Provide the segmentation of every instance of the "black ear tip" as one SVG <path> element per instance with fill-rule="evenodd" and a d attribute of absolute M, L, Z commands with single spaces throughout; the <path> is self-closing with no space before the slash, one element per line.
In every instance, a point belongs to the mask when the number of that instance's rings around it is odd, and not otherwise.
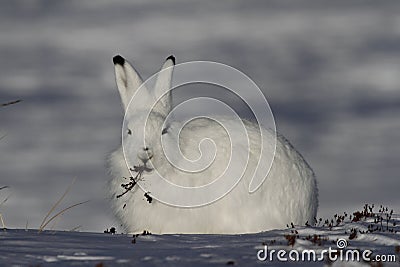
<path fill-rule="evenodd" d="M 175 56 L 174 55 L 170 55 L 170 56 L 166 58 L 166 62 L 168 60 L 172 60 L 174 65 L 176 61 L 175 60 Z"/>
<path fill-rule="evenodd" d="M 125 60 L 122 56 L 118 55 L 117 55 L 113 57 L 113 62 L 115 66 L 117 64 L 122 66 L 125 62 Z"/>

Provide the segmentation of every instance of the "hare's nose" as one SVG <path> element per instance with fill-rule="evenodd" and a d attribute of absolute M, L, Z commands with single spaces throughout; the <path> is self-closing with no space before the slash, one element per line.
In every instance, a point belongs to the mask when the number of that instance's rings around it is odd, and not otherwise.
<path fill-rule="evenodd" d="M 138 155 L 139 159 L 143 161 L 143 163 L 145 163 L 150 159 L 153 157 L 153 153 L 151 149 L 147 147 L 144 147 L 142 151 L 138 153 Z"/>
<path fill-rule="evenodd" d="M 153 152 L 150 148 L 146 147 L 145 148 L 144 146 L 143 151 L 147 153 L 147 154 L 152 156 Z"/>

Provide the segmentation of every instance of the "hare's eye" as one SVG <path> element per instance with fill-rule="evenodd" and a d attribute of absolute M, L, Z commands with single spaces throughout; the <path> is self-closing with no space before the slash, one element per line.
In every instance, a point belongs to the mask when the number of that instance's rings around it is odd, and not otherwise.
<path fill-rule="evenodd" d="M 131 129 L 128 128 L 127 133 L 129 135 L 133 134 L 132 133 Z"/>
<path fill-rule="evenodd" d="M 150 149 L 148 147 L 144 147 L 143 149 L 144 151 L 148 151 Z"/>

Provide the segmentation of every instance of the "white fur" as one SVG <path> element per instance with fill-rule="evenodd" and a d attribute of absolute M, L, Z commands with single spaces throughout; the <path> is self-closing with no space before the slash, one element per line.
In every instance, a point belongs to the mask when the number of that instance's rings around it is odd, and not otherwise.
<path fill-rule="evenodd" d="M 249 164 L 243 177 L 236 187 L 223 198 L 211 204 L 195 208 L 180 208 L 171 206 L 155 201 L 149 203 L 144 196 L 144 192 L 137 186 L 120 198 L 115 197 L 124 191 L 120 184 L 128 182 L 122 177 L 130 177 L 121 147 L 112 153 L 109 158 L 109 167 L 112 178 L 109 184 L 113 210 L 127 231 L 136 233 L 145 230 L 158 234 L 169 233 L 221 233 L 226 234 L 258 232 L 268 230 L 282 228 L 291 223 L 303 226 L 307 221 L 311 224 L 316 216 L 318 205 L 318 193 L 316 181 L 313 171 L 303 158 L 284 137 L 278 134 L 277 138 L 275 158 L 268 177 L 257 191 L 250 195 L 248 187 L 255 167 L 259 153 L 260 133 L 258 127 L 251 122 L 245 121 L 250 143 L 250 153 Z M 193 174 L 194 178 L 185 184 L 191 186 L 203 184 L 223 171 L 228 160 L 230 146 L 224 129 L 206 119 L 198 119 L 187 125 L 182 131 L 179 139 L 179 143 L 183 153 L 189 158 L 198 156 L 198 143 L 202 138 L 207 137 L 215 141 L 218 153 L 212 167 L 199 174 Z M 160 141 L 162 123 L 171 106 L 171 99 L 169 95 L 156 110 L 157 112 L 150 117 L 150 127 L 154 128 L 149 147 L 153 155 L 154 166 L 172 181 L 182 184 L 179 173 L 167 163 L 161 150 Z M 141 83 L 139 76 L 126 60 L 123 65 L 116 65 L 117 84 L 125 110 L 130 97 Z M 153 90 L 168 90 L 171 81 L 172 71 L 172 60 L 168 59 L 163 67 L 171 69 L 159 76 L 155 88 L 148 90 L 150 99 Z M 163 138 L 167 143 L 173 143 L 178 135 L 179 121 L 171 124 Z M 127 126 L 133 128 L 136 120 L 145 120 L 145 112 L 139 109 L 130 117 Z M 272 148 L 273 133 L 263 128 L 263 141 Z M 223 125 L 231 124 L 231 128 L 240 128 L 237 123 L 227 118 L 220 118 L 219 122 Z M 141 153 L 143 141 L 137 139 L 135 150 Z M 134 130 L 130 138 L 136 138 Z M 243 155 L 247 155 L 247 151 L 243 151 Z"/>

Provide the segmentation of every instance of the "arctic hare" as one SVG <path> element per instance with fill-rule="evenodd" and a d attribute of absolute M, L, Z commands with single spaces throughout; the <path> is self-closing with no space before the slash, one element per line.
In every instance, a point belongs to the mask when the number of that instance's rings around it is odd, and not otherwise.
<path fill-rule="evenodd" d="M 215 157 L 216 168 L 211 168 L 192 175 L 197 178 L 181 185 L 194 186 L 203 184 L 225 169 L 221 166 L 229 162 L 228 156 L 229 150 L 224 128 L 205 119 L 196 119 L 179 133 L 173 123 L 164 129 L 163 123 L 172 106 L 170 93 L 167 93 L 160 105 L 148 119 L 153 130 L 147 146 L 143 148 L 143 142 L 136 132 L 135 123 L 146 120 L 147 110 L 142 110 L 140 106 L 133 107 L 133 113 L 128 119 L 123 134 L 132 140 L 129 156 L 137 161 L 137 166 L 127 166 L 122 146 L 110 155 L 108 163 L 112 178 L 109 184 L 113 210 L 127 232 L 137 233 L 146 230 L 156 234 L 175 233 L 191 233 L 226 234 L 251 233 L 282 228 L 291 223 L 303 225 L 307 222 L 311 224 L 315 219 L 318 206 L 318 193 L 316 180 L 312 169 L 303 158 L 283 136 L 277 134 L 275 157 L 267 178 L 255 192 L 250 194 L 248 185 L 251 179 L 250 171 L 256 167 L 260 130 L 253 122 L 244 121 L 248 133 L 249 145 L 249 163 L 243 177 L 229 193 L 217 201 L 204 206 L 187 208 L 164 204 L 152 198 L 150 192 L 144 192 L 136 183 L 138 179 L 150 180 L 154 174 L 148 162 L 152 161 L 152 166 L 158 166 L 160 172 L 170 177 L 173 182 L 179 182 L 180 175 L 167 161 L 160 145 L 161 137 L 171 144 L 177 137 L 183 153 L 193 157 L 198 156 L 197 144 L 204 136 L 215 141 L 218 150 L 223 154 Z M 129 101 L 143 82 L 136 70 L 122 57 L 118 55 L 113 58 L 117 85 L 124 110 L 128 109 Z M 160 74 L 154 88 L 144 88 L 148 91 L 142 101 L 150 101 L 156 89 L 167 92 L 171 84 L 172 72 L 175 65 L 175 57 L 169 56 L 161 69 L 166 71 Z M 261 129 L 264 142 L 269 142 L 276 136 L 268 129 Z M 220 118 L 221 125 L 230 124 L 235 128 L 237 122 L 233 122 L 228 118 Z M 139 175 L 134 178 L 128 168 Z"/>

